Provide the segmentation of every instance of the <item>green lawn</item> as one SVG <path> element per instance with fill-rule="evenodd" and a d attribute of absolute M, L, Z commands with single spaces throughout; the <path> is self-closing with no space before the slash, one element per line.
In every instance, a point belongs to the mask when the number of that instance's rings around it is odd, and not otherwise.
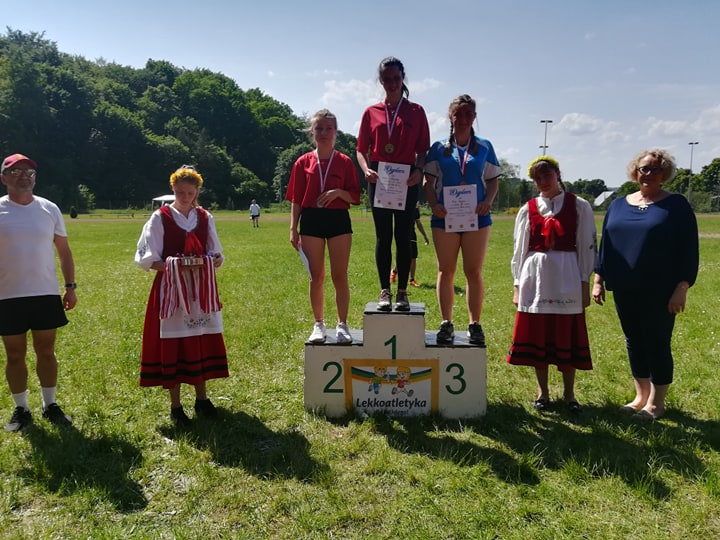
<path fill-rule="evenodd" d="M 439 418 L 327 420 L 303 410 L 303 345 L 312 328 L 306 273 L 289 242 L 287 215 L 264 213 L 256 230 L 245 213 L 217 213 L 217 224 L 227 261 L 218 273 L 232 377 L 208 383 L 210 396 L 222 412 L 217 422 L 196 425 L 188 433 L 175 432 L 169 420 L 169 399 L 165 391 L 137 386 L 142 319 L 152 276 L 133 265 L 135 245 L 143 223 L 141 216 L 100 221 L 84 216 L 67 224 L 76 263 L 79 303 L 59 335 L 60 377 L 57 400 L 74 418 L 73 428 L 57 428 L 40 419 L 38 382 L 31 370 L 30 400 L 36 422 L 21 434 L 0 433 L 0 538 L 500 538 L 504 539 L 609 538 L 719 538 L 720 530 L 720 379 L 717 375 L 720 341 L 720 219 L 701 216 L 701 269 L 697 285 L 690 290 L 688 311 L 677 319 L 674 343 L 676 373 L 666 417 L 655 424 L 637 423 L 616 410 L 633 396 L 623 339 L 612 304 L 587 309 L 595 370 L 578 374 L 577 395 L 586 408 L 578 419 L 559 407 L 544 416 L 531 409 L 535 391 L 534 370 L 505 364 L 514 318 L 510 264 L 513 218 L 495 220 L 485 270 L 486 298 L 482 322 L 488 339 L 487 415 L 473 421 L 450 421 Z M 359 329 L 365 304 L 377 298 L 373 223 L 357 210 L 350 273 L 352 295 L 349 325 Z M 425 302 L 427 327 L 434 330 L 440 322 L 434 291 L 435 267 L 433 248 L 420 245 L 417 279 L 424 285 L 412 291 L 411 302 Z M 3 425 L 12 414 L 12 401 L 5 385 L 0 398 Z M 332 289 L 328 282 L 326 319 L 334 321 Z M 550 372 L 555 398 L 562 394 L 559 372 Z M 457 296 L 456 320 L 466 319 L 463 296 Z M 190 413 L 193 393 L 186 389 L 182 396 Z"/>

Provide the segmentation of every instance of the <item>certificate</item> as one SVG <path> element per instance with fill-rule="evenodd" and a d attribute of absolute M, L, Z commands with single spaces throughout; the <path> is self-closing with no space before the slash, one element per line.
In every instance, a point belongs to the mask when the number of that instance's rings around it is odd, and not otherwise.
<path fill-rule="evenodd" d="M 470 184 L 443 188 L 443 205 L 448 214 L 445 217 L 445 228 L 446 232 L 462 232 L 478 230 L 478 217 L 476 213 L 477 203 L 477 185 Z"/>
<path fill-rule="evenodd" d="M 385 208 L 404 211 L 407 193 L 407 181 L 410 175 L 411 165 L 385 162 L 379 162 L 377 173 L 378 177 L 376 185 L 373 206 L 380 208 Z"/>

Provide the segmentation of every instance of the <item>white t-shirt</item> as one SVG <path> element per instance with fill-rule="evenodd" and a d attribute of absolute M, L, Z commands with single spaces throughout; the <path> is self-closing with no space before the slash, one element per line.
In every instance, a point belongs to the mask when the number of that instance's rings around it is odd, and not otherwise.
<path fill-rule="evenodd" d="M 0 300 L 22 297 L 60 294 L 57 276 L 54 243 L 55 235 L 66 237 L 67 233 L 61 212 L 55 204 L 41 197 L 35 196 L 33 201 L 27 205 L 15 203 L 6 196 L 0 197 Z"/>

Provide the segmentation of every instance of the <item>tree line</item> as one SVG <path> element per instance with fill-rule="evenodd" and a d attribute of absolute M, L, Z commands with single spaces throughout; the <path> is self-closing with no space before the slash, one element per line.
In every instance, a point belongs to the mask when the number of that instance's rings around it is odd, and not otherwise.
<path fill-rule="evenodd" d="M 41 173 L 36 192 L 56 202 L 67 212 L 72 205 L 81 210 L 93 207 L 144 206 L 155 196 L 169 192 L 168 177 L 181 164 L 195 164 L 208 181 L 201 194 L 204 206 L 245 210 L 252 198 L 266 202 L 282 200 L 294 160 L 313 147 L 307 134 L 307 117 L 295 114 L 290 107 L 256 89 L 242 90 L 230 77 L 204 69 L 184 69 L 162 60 L 150 60 L 140 69 L 63 53 L 41 33 L 8 29 L 0 38 L 0 149 L 4 155 L 18 151 L 37 159 Z M 697 211 L 712 211 L 720 191 L 720 157 L 695 174 L 684 168 L 666 188 L 685 193 L 691 186 L 691 202 Z M 534 193 L 533 183 L 519 177 L 519 167 L 500 159 L 503 172 L 495 207 L 503 210 L 523 205 Z M 607 189 L 603 180 L 580 180 L 565 183 L 569 190 L 591 201 Z M 335 147 L 355 159 L 356 137 L 339 131 Z M 630 182 L 622 187 L 619 194 L 634 190 Z"/>

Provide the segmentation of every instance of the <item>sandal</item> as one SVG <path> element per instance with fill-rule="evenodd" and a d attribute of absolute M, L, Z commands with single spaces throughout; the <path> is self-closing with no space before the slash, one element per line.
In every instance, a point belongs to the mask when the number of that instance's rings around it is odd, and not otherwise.
<path fill-rule="evenodd" d="M 566 402 L 570 412 L 575 413 L 581 413 L 582 411 L 582 407 L 577 400 L 573 399 Z"/>
<path fill-rule="evenodd" d="M 546 398 L 538 398 L 533 402 L 533 406 L 535 410 L 540 411 L 546 411 L 548 408 L 550 404 L 549 400 Z"/>

